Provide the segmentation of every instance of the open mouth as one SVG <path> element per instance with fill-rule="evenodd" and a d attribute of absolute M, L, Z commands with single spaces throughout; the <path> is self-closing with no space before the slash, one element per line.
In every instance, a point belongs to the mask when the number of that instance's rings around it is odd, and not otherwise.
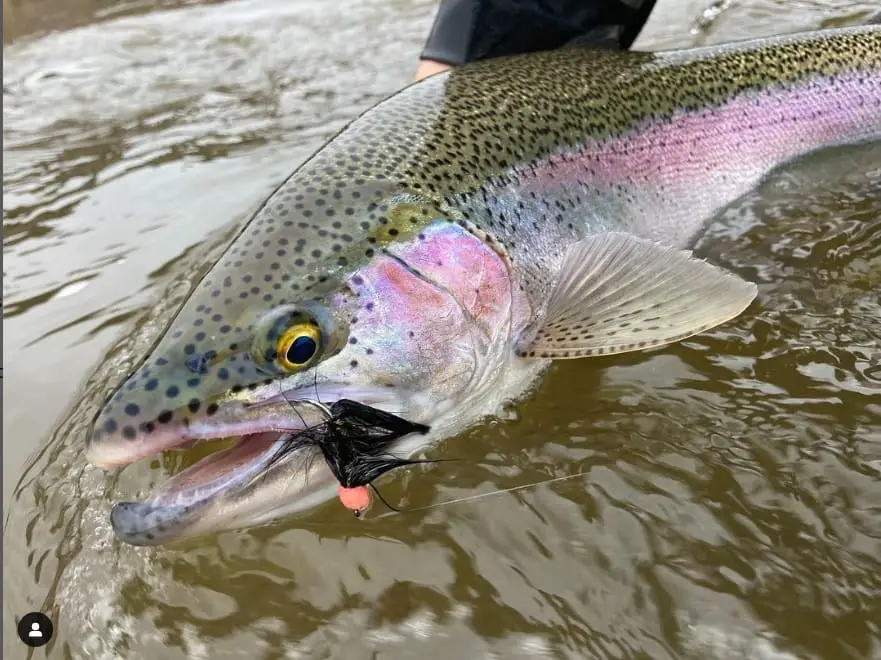
<path fill-rule="evenodd" d="M 292 434 L 279 432 L 265 432 L 226 439 L 199 442 L 199 448 L 217 446 L 215 450 L 168 479 L 155 490 L 148 501 L 157 506 L 192 506 L 216 496 L 220 493 L 248 483 L 267 469 L 290 441 Z M 221 448 L 231 440 L 232 446 Z"/>
<path fill-rule="evenodd" d="M 316 491 L 333 486 L 357 487 L 366 485 L 389 470 L 414 462 L 389 453 L 398 440 L 413 433 L 426 434 L 430 428 L 365 404 L 342 399 L 328 407 L 316 406 L 319 418 L 297 430 L 263 431 L 234 438 L 231 446 L 214 451 L 167 480 L 144 501 L 116 503 L 111 513 L 111 522 L 117 536 L 128 544 L 155 545 L 199 531 L 248 526 L 279 515 L 308 507 Z M 175 449 L 194 443 L 186 440 Z M 221 445 L 216 439 L 208 443 Z"/>
<path fill-rule="evenodd" d="M 309 400 L 278 401 L 270 399 L 255 405 L 230 402 L 209 415 L 187 417 L 176 412 L 173 419 L 133 438 L 94 433 L 86 456 L 90 463 L 104 467 L 120 467 L 170 451 L 187 451 L 183 458 L 192 460 L 194 453 L 203 455 L 197 461 L 170 477 L 142 501 L 116 502 L 111 513 L 111 522 L 117 536 L 125 542 L 138 545 L 153 545 L 193 534 L 197 530 L 216 530 L 244 526 L 282 505 L 306 498 L 317 480 L 329 474 L 325 466 L 323 474 L 304 475 L 314 468 L 315 446 L 297 445 L 298 437 L 319 438 L 321 428 L 331 414 L 325 406 Z M 262 486 L 267 482 L 275 483 L 275 491 Z M 96 428 L 101 428 L 99 417 Z"/>

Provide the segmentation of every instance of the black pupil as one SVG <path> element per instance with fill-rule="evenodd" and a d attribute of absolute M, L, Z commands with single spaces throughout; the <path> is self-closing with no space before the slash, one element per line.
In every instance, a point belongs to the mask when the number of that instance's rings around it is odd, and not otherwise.
<path fill-rule="evenodd" d="M 316 343 L 311 337 L 305 336 L 300 336 L 289 347 L 286 354 L 286 359 L 293 364 L 302 364 L 309 361 L 316 351 Z"/>

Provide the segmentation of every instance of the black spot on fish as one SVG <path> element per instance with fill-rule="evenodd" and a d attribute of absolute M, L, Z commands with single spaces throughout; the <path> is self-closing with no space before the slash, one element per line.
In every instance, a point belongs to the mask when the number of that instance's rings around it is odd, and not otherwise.
<path fill-rule="evenodd" d="M 127 415 L 132 416 L 136 416 L 140 413 L 140 409 L 138 405 L 133 403 L 130 403 L 125 406 L 124 410 Z"/>
<path fill-rule="evenodd" d="M 203 374 L 207 369 L 207 363 L 208 359 L 207 354 L 196 355 L 192 355 L 185 360 L 185 365 L 190 372 L 198 374 Z"/>

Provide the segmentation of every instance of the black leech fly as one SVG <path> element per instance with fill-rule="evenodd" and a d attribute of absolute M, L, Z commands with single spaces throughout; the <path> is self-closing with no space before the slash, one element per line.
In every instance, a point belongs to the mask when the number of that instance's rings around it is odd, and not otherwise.
<path fill-rule="evenodd" d="M 426 434 L 430 430 L 428 426 L 411 422 L 390 413 L 350 400 L 342 399 L 329 406 L 332 416 L 317 442 L 331 470 L 343 486 L 349 488 L 368 485 L 383 474 L 398 467 L 425 462 L 421 460 L 404 459 L 390 455 L 388 451 L 394 441 L 412 433 Z"/>
<path fill-rule="evenodd" d="M 286 437 L 287 442 L 272 459 L 271 465 L 296 450 L 317 445 L 335 478 L 346 488 L 370 486 L 388 508 L 397 511 L 394 507 L 388 504 L 372 482 L 387 472 L 402 466 L 436 461 L 400 458 L 390 454 L 389 449 L 395 441 L 411 433 L 425 434 L 430 430 L 429 426 L 411 422 L 395 415 L 351 400 L 341 399 L 327 408 L 330 414 L 326 421 Z"/>

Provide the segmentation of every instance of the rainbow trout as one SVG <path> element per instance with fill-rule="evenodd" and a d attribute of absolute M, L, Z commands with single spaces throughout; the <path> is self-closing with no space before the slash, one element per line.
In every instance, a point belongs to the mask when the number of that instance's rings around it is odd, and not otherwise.
<path fill-rule="evenodd" d="M 167 481 L 147 501 L 117 503 L 110 514 L 115 533 L 127 543 L 151 545 L 213 531 L 260 524 L 308 508 L 333 496 L 339 481 L 308 444 L 284 452 L 301 432 L 320 437 L 330 406 L 343 400 L 405 420 L 428 433 L 400 432 L 390 447 L 401 457 L 471 426 L 527 391 L 550 361 L 635 351 L 670 344 L 728 321 L 746 309 L 757 294 L 756 285 L 692 256 L 688 248 L 715 213 L 756 186 L 773 168 L 819 148 L 881 140 L 881 27 L 867 26 L 807 33 L 676 52 L 648 53 L 600 51 L 577 47 L 475 63 L 413 84 L 360 116 L 291 175 L 269 198 L 192 293 L 160 341 L 96 416 L 86 458 L 98 467 L 117 467 L 198 441 L 239 438 L 232 448 L 216 452 Z"/>

